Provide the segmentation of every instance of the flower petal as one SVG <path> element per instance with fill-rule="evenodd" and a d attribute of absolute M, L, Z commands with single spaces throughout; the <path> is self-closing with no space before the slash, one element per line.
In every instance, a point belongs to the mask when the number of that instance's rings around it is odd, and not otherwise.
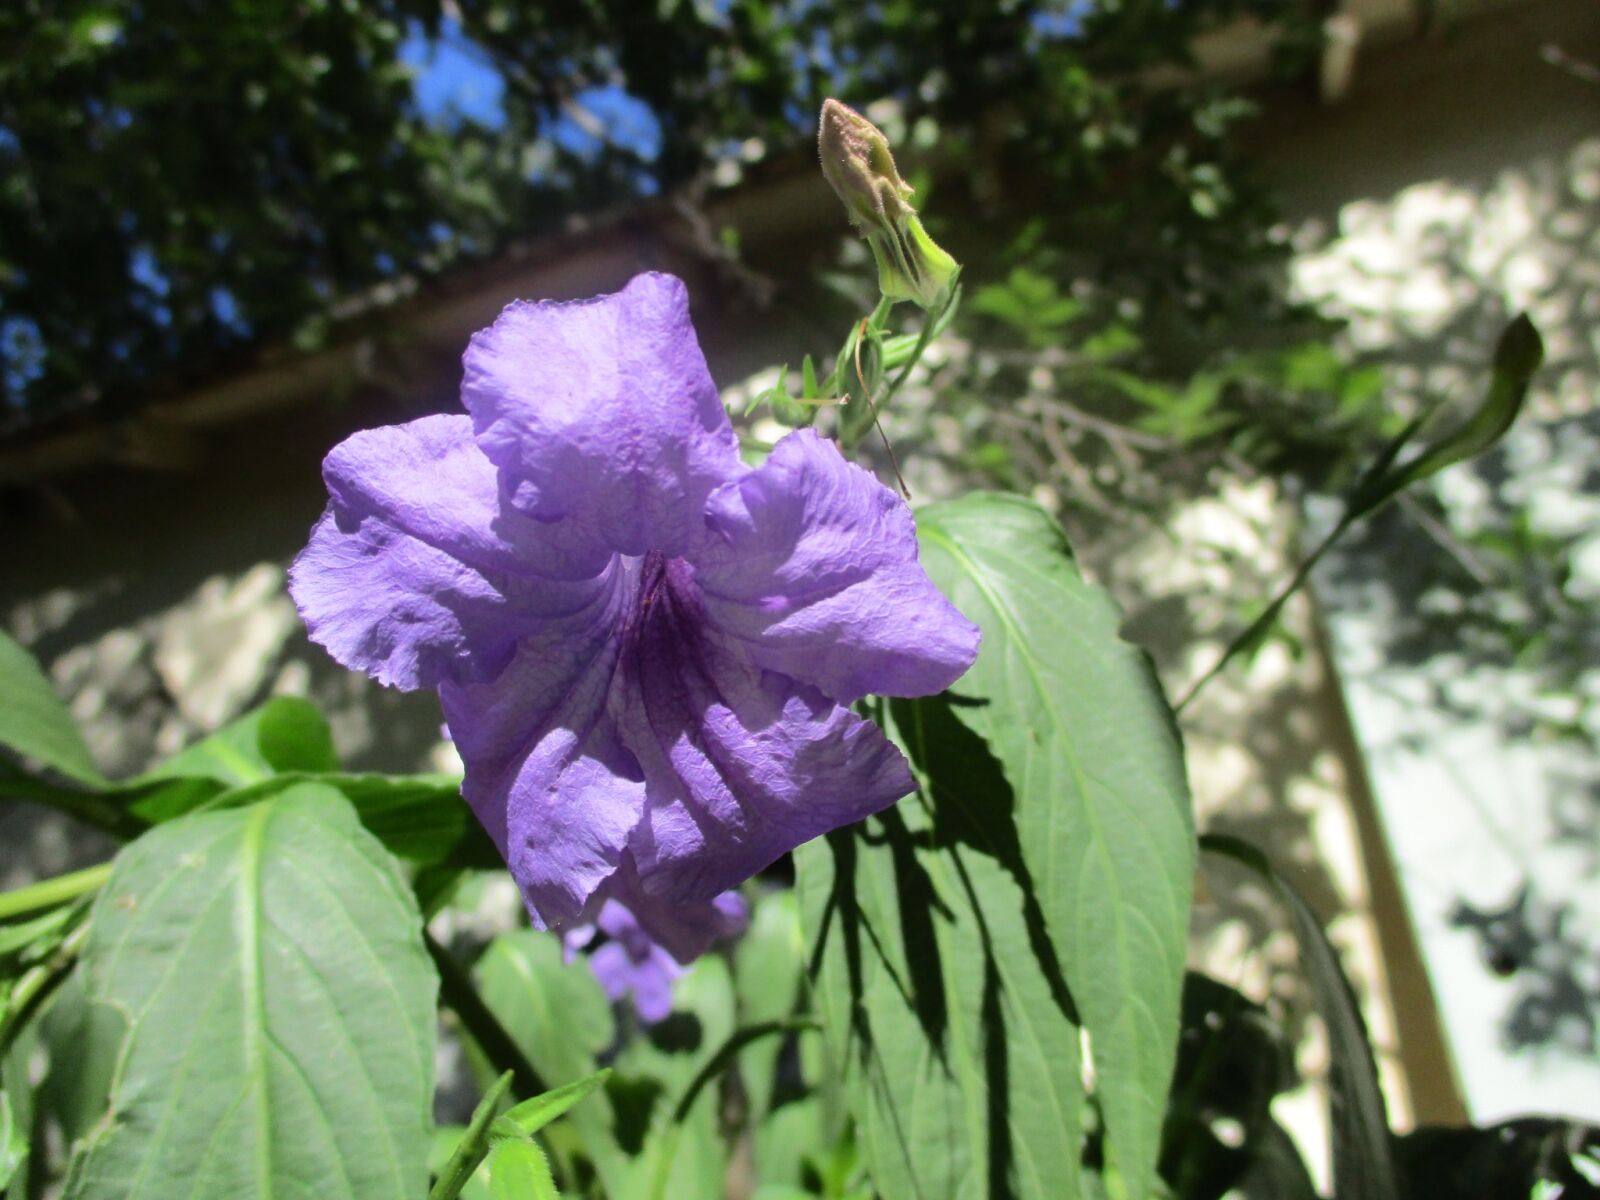
<path fill-rule="evenodd" d="M 679 963 L 690 963 L 717 942 L 738 936 L 748 925 L 748 910 L 736 892 L 727 892 L 708 901 L 657 896 L 645 891 L 632 855 L 628 853 L 617 873 L 604 885 L 605 892 L 620 903 L 651 942 L 663 948 Z"/>
<path fill-rule="evenodd" d="M 290 589 L 313 640 L 325 646 L 339 662 L 403 690 L 492 677 L 510 658 L 516 639 L 545 622 L 588 604 L 597 586 L 594 578 L 608 560 L 567 529 L 543 526 L 516 513 L 500 521 L 494 468 L 477 449 L 466 417 L 428 417 L 414 422 L 356 433 L 331 451 L 323 466 L 332 499 L 290 572 Z"/>
<path fill-rule="evenodd" d="M 679 905 L 701 908 L 803 842 L 885 808 L 915 787 L 905 761 L 874 724 L 835 704 L 816 689 L 760 667 L 741 647 L 710 638 L 699 627 L 692 594 L 671 586 L 643 614 L 637 649 L 627 665 L 627 711 L 621 722 L 623 740 L 642 766 L 647 787 L 644 814 L 629 843 L 640 892 L 655 905 L 621 894 L 645 928 L 682 960 L 692 956 L 652 908 Z"/>
<path fill-rule="evenodd" d="M 502 505 L 496 468 L 484 455 L 474 437 L 471 418 L 463 414 L 445 414 L 355 433 L 330 451 L 323 464 L 323 476 L 333 503 L 348 513 L 379 517 L 395 528 L 486 573 L 497 572 L 562 580 L 590 580 L 602 571 L 612 554 L 575 522 L 541 522 Z"/>
<path fill-rule="evenodd" d="M 703 535 L 701 516 L 707 494 L 743 471 L 734 437 L 691 326 L 686 288 L 670 275 L 648 274 L 635 277 L 621 292 L 575 303 L 514 303 L 505 309 L 492 327 L 475 335 L 466 354 L 462 396 L 485 454 L 500 468 L 502 490 L 517 509 L 544 520 L 568 516 L 587 525 L 610 549 L 635 557 L 653 549 L 680 556 Z"/>
<path fill-rule="evenodd" d="M 644 786 L 637 763 L 620 742 L 608 703 L 622 645 L 621 630 L 637 589 L 637 568 L 620 560 L 607 576 L 608 589 L 586 610 L 545 626 L 519 643 L 513 659 L 496 679 L 483 684 L 439 688 L 446 719 L 466 769 L 463 794 L 500 848 L 537 928 L 562 929 L 595 914 L 598 890 L 617 869 L 644 802 Z"/>
<path fill-rule="evenodd" d="M 868 473 L 844 460 L 833 443 L 806 429 L 783 438 L 763 465 L 712 494 L 707 505 L 707 522 L 716 535 L 695 556 L 695 580 L 703 595 L 706 620 L 720 632 L 747 643 L 755 662 L 816 686 L 842 704 L 870 693 L 913 696 L 937 693 L 952 684 L 975 661 L 980 634 L 935 587 L 918 562 L 915 526 L 909 507 Z"/>

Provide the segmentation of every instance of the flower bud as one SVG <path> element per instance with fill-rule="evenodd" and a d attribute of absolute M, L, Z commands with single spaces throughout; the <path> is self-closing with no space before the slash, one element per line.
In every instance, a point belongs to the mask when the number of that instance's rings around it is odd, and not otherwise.
<path fill-rule="evenodd" d="M 934 242 L 924 230 L 914 208 L 906 201 L 914 189 L 900 178 L 885 135 L 876 126 L 841 102 L 829 98 L 823 105 L 819 127 L 819 153 L 824 176 L 844 204 L 850 220 L 867 239 L 879 271 L 880 290 L 888 300 L 910 299 L 925 309 L 933 309 L 943 301 L 958 268 L 954 259 Z"/>

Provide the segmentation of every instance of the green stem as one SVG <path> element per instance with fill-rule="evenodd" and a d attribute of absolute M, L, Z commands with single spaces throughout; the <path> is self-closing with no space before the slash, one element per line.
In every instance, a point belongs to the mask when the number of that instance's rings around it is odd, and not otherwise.
<path fill-rule="evenodd" d="M 44 909 L 52 908 L 98 890 L 111 875 L 112 863 L 106 863 L 68 874 L 51 878 L 17 889 L 0 893 L 0 921 Z"/>
<path fill-rule="evenodd" d="M 1180 715 L 1202 689 L 1223 670 L 1236 655 L 1253 645 L 1272 624 L 1285 604 L 1305 583 L 1314 567 L 1342 535 L 1353 525 L 1360 514 L 1347 511 L 1334 528 L 1300 564 L 1291 578 L 1262 612 L 1246 629 L 1231 641 L 1219 659 L 1192 684 L 1174 706 L 1174 715 Z"/>
<path fill-rule="evenodd" d="M 8 1053 L 16 1037 L 71 972 L 89 935 L 90 925 L 86 918 L 64 938 L 47 960 L 31 968 L 20 977 L 8 997 L 4 1015 L 0 1019 L 0 1059 Z"/>
<path fill-rule="evenodd" d="M 487 1154 L 489 1147 L 489 1130 L 497 1114 L 499 1102 L 512 1082 L 513 1072 L 507 1070 L 487 1092 L 473 1114 L 470 1123 L 428 1194 L 428 1200 L 455 1200 Z"/>
<path fill-rule="evenodd" d="M 797 1018 L 768 1021 L 745 1027 L 733 1033 L 699 1071 L 681 1097 L 673 1113 L 672 1119 L 675 1124 L 683 1122 L 702 1090 L 729 1066 L 740 1050 L 752 1042 L 771 1035 L 814 1030 L 821 1028 L 817 1021 L 809 1018 Z"/>
<path fill-rule="evenodd" d="M 520 1099 L 528 1099 L 548 1091 L 547 1086 L 514 1040 L 479 995 L 470 977 L 453 956 L 424 929 L 423 934 L 426 946 L 439 972 L 441 988 L 441 1002 L 455 1013 L 467 1031 L 497 1070 L 510 1071 L 513 1076 L 513 1092 Z"/>

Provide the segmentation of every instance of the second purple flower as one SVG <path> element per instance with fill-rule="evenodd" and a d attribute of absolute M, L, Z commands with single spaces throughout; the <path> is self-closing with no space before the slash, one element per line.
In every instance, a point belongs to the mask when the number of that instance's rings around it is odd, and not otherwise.
<path fill-rule="evenodd" d="M 537 926 L 559 930 L 596 917 L 606 899 L 616 899 L 680 962 L 698 955 L 722 927 L 714 899 L 802 842 L 880 810 L 914 789 L 907 763 L 877 728 L 845 707 L 867 693 L 912 696 L 941 692 L 974 662 L 980 634 L 936 589 L 919 566 L 912 513 L 899 498 L 809 429 L 784 437 L 761 467 L 746 467 L 696 341 L 681 281 L 656 274 L 637 276 L 622 292 L 576 303 L 514 303 L 473 340 L 465 358 L 464 415 L 442 415 L 353 434 L 323 464 L 331 501 L 291 572 L 291 591 L 312 636 L 342 663 L 398 688 L 436 687 L 466 771 L 463 793 L 502 852 Z"/>

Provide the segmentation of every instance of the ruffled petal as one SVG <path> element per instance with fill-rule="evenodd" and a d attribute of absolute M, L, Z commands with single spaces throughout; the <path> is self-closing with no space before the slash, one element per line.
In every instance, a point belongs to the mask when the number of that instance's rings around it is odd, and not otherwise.
<path fill-rule="evenodd" d="M 705 924 L 728 919 L 713 904 L 718 894 L 742 882 L 797 845 L 887 807 L 915 787 L 907 763 L 876 726 L 832 702 L 818 690 L 761 667 L 741 648 L 704 636 L 692 591 L 669 583 L 653 592 L 647 579 L 638 642 L 626 664 L 627 711 L 621 722 L 622 738 L 644 770 L 648 803 L 628 845 L 640 896 L 619 895 L 652 935 L 683 961 L 701 949 L 691 932 L 673 929 L 675 905 L 697 912 Z"/>
<path fill-rule="evenodd" d="M 575 303 L 514 303 L 505 309 L 492 327 L 475 335 L 466 354 L 462 397 L 485 453 L 500 468 L 502 491 L 517 509 L 543 520 L 568 516 L 583 523 L 612 550 L 635 557 L 653 549 L 676 557 L 703 536 L 702 511 L 710 491 L 743 472 L 735 439 L 691 326 L 686 288 L 671 275 L 647 274 L 634 278 L 621 292 Z"/>
<path fill-rule="evenodd" d="M 845 461 L 833 443 L 806 429 L 783 438 L 763 465 L 711 495 L 706 520 L 714 535 L 695 556 L 695 581 L 702 593 L 706 621 L 720 633 L 746 643 L 755 662 L 816 686 L 842 704 L 869 693 L 914 697 L 943 691 L 975 661 L 981 634 L 935 587 L 918 562 L 915 525 L 908 506 L 864 470 Z"/>
<path fill-rule="evenodd" d="M 645 890 L 630 851 L 616 873 L 603 885 L 603 892 L 611 900 L 620 902 L 643 933 L 680 963 L 688 963 L 708 950 L 714 943 L 737 936 L 747 927 L 749 913 L 736 893 L 726 893 L 709 900 L 657 896 Z"/>
<path fill-rule="evenodd" d="M 445 414 L 355 433 L 333 449 L 324 459 L 323 476 L 333 504 L 343 512 L 379 518 L 389 525 L 482 571 L 569 581 L 593 579 L 613 555 L 577 522 L 536 520 L 502 504 L 497 471 L 475 440 L 471 418 L 463 414 Z M 588 598 L 582 591 L 550 591 L 551 596 L 575 596 L 580 604 Z"/>
<path fill-rule="evenodd" d="M 446 719 L 466 769 L 463 794 L 501 850 L 537 928 L 561 930 L 596 915 L 602 885 L 616 871 L 644 804 L 644 786 L 637 762 L 620 741 L 609 705 L 625 624 L 637 587 L 637 567 L 619 559 L 606 576 L 607 588 L 588 609 L 546 626 L 517 645 L 514 659 L 495 680 L 482 684 L 439 688 Z"/>
<path fill-rule="evenodd" d="M 501 521 L 494 468 L 475 446 L 468 418 L 442 416 L 356 433 L 331 451 L 323 465 L 331 501 L 290 571 L 290 590 L 312 637 L 343 665 L 369 673 L 381 683 L 406 690 L 490 678 L 507 664 L 519 636 L 590 603 L 607 558 L 566 528 L 547 527 L 515 513 Z"/>

